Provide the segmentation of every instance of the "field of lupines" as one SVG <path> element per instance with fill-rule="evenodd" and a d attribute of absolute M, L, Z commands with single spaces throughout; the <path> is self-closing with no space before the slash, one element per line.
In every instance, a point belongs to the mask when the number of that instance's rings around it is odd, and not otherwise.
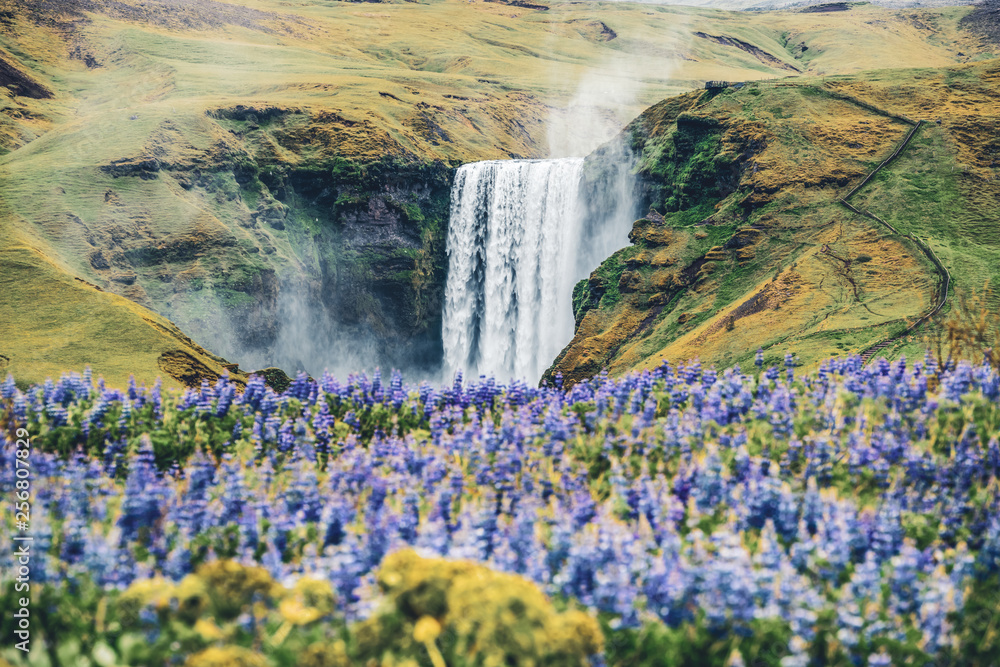
<path fill-rule="evenodd" d="M 551 665 L 1000 666 L 1000 376 L 987 365 L 885 362 L 863 368 L 859 358 L 829 360 L 814 374 L 798 377 L 790 355 L 783 367 L 762 369 L 716 371 L 696 362 L 616 379 L 598 377 L 567 390 L 457 379 L 451 387 L 406 386 L 401 377 L 299 378 L 281 395 L 254 377 L 244 391 L 225 380 L 177 395 L 152 387 L 108 388 L 85 372 L 20 391 L 10 377 L 0 388 L 0 428 L 4 434 L 0 479 L 5 501 L 15 495 L 18 428 L 31 435 L 31 653 L 12 648 L 16 621 L 5 611 L 0 665 L 144 666 Z M 4 567 L 0 581 L 4 609 L 15 608 L 14 568 Z M 12 511 L 3 518 L 5 535 L 17 534 Z"/>

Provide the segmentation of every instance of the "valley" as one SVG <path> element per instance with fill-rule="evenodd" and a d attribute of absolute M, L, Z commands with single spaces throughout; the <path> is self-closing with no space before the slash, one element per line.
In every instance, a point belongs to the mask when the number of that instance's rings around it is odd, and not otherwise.
<path fill-rule="evenodd" d="M 422 375 L 439 367 L 450 186 L 456 166 L 481 159 L 586 156 L 664 96 L 682 95 L 659 106 L 694 103 L 706 80 L 751 81 L 813 76 L 808 86 L 837 86 L 882 105 L 890 79 L 835 80 L 877 67 L 940 68 L 991 57 L 990 43 L 961 25 L 972 8 L 892 9 L 853 3 L 846 11 L 739 12 L 657 5 L 554 3 L 547 8 L 450 0 L 425 3 L 253 2 L 237 6 L 209 1 L 23 3 L 4 0 L 0 55 L 9 79 L 0 117 L 0 226 L 0 263 L 5 289 L 0 347 L 6 370 L 33 382 L 84 362 L 110 378 L 183 381 L 167 358 L 199 360 L 184 376 L 213 378 L 223 370 L 215 354 L 246 369 L 279 366 L 291 372 L 398 366 Z M 757 227 L 764 206 L 781 220 L 780 207 L 811 208 L 810 229 L 833 220 L 827 184 L 845 185 L 891 144 L 903 127 L 846 102 L 806 103 L 798 86 L 758 85 L 776 108 L 721 134 L 693 127 L 693 137 L 723 136 L 732 151 L 746 151 L 746 141 L 768 143 L 757 167 L 752 196 L 734 209 L 733 193 L 701 193 L 699 212 L 729 197 L 717 224 L 691 232 L 692 208 L 671 223 L 686 240 L 668 253 L 699 255 Z M 718 297 L 711 286 L 689 291 L 680 328 L 661 312 L 642 331 L 674 329 L 637 347 L 609 343 L 567 372 L 633 368 L 655 358 L 667 341 L 715 315 L 799 254 L 800 233 L 779 233 L 752 266 L 740 268 Z M 872 321 L 825 317 L 823 326 L 840 332 L 875 325 L 879 335 L 919 310 L 928 293 L 926 266 L 888 241 L 899 257 L 877 271 L 914 270 Z M 873 126 L 841 160 L 814 157 L 793 128 L 842 109 Z M 65 328 L 57 358 L 34 343 L 52 336 L 51 318 L 33 317 L 29 294 L 44 294 L 59 313 L 92 312 L 91 330 Z M 655 162 L 656 136 L 642 154 L 639 172 L 648 204 L 662 208 L 653 191 L 688 167 Z M 721 361 L 747 355 L 745 342 L 720 355 L 699 335 L 675 351 Z M 700 117 L 726 119 L 757 86 L 717 96 Z M 612 328 L 611 338 L 632 339 L 650 314 L 640 306 Z M 847 306 L 840 288 L 824 282 L 826 313 Z M 184 342 L 151 325 L 154 315 L 171 321 L 193 340 Z M 787 342 L 819 332 L 795 324 L 775 340 Z M 855 228 L 824 232 L 832 243 L 854 243 Z M 866 334 L 846 334 L 845 353 L 870 342 Z M 845 131 L 839 119 L 822 140 L 833 146 Z M 974 108 L 981 100 L 956 95 L 949 104 Z M 816 272 L 817 284 L 837 271 L 832 265 Z M 633 131 L 656 113 L 655 106 L 631 125 Z"/>

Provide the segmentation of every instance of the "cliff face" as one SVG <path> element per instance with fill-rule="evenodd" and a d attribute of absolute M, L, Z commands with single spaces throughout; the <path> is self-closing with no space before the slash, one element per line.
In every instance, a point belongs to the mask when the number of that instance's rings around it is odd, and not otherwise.
<path fill-rule="evenodd" d="M 327 367 L 347 371 L 353 366 L 378 364 L 425 371 L 439 365 L 441 354 L 441 313 L 446 266 L 445 241 L 452 170 L 441 163 L 405 163 L 389 159 L 361 164 L 338 159 L 306 169 L 258 166 L 258 181 L 250 180 L 255 193 L 259 181 L 258 205 L 251 215 L 259 229 L 285 239 L 296 260 L 277 270 L 279 277 L 264 293 L 247 292 L 253 301 L 249 308 L 239 309 L 230 346 L 243 344 L 246 357 L 266 359 L 289 368 Z M 207 341 L 214 340 L 210 327 L 190 327 Z M 288 332 L 289 322 L 304 323 L 310 330 Z M 274 263 L 284 260 L 276 249 L 270 256 Z M 227 341 L 219 339 L 223 350 Z"/>
<path fill-rule="evenodd" d="M 59 257 L 88 282 L 161 314 L 209 349 L 246 369 L 277 365 L 292 371 L 352 370 L 379 365 L 425 370 L 439 363 L 442 292 L 446 265 L 444 239 L 453 169 L 441 163 L 421 162 L 401 151 L 376 160 L 363 153 L 351 160 L 336 154 L 328 141 L 317 151 L 317 136 L 343 129 L 338 120 L 294 108 L 242 105 L 237 108 L 210 109 L 199 117 L 164 119 L 146 133 L 141 150 L 84 168 L 71 194 L 61 182 L 57 205 L 20 212 L 42 221 L 43 236 L 30 234 L 31 226 L 13 227 L 18 239 L 47 251 L 38 255 Z M 201 377 L 177 378 L 198 385 Z"/>
<path fill-rule="evenodd" d="M 243 106 L 209 111 L 201 125 L 215 140 L 207 154 L 179 149 L 184 140 L 170 134 L 171 122 L 161 126 L 162 143 L 148 143 L 144 155 L 100 166 L 112 178 L 104 200 L 114 214 L 86 227 L 90 270 L 122 294 L 158 310 L 209 347 L 252 368 L 276 364 L 293 371 L 380 364 L 427 368 L 439 363 L 442 291 L 446 263 L 444 243 L 452 169 L 440 163 L 424 163 L 402 156 L 372 161 L 339 157 L 328 141 L 317 144 L 317 135 L 337 131 L 337 121 L 297 109 Z M 165 188 L 179 203 L 202 202 L 203 210 L 187 220 L 173 218 L 168 235 L 158 234 L 153 212 L 143 216 L 142 201 L 124 194 L 137 189 L 145 193 Z"/>
<path fill-rule="evenodd" d="M 629 245 L 609 258 L 574 290 L 577 333 L 544 378 L 550 382 L 558 372 L 570 383 L 606 369 L 614 373 L 697 357 L 707 364 L 751 363 L 759 346 L 774 362 L 790 351 L 805 365 L 834 354 L 862 353 L 883 341 L 879 354 L 923 354 L 926 335 L 935 333 L 933 321 L 914 331 L 909 327 L 940 304 L 942 288 L 953 297 L 980 291 L 997 278 L 997 243 L 980 233 L 987 219 L 998 214 L 995 123 L 1000 97 L 994 84 L 1000 60 L 950 69 L 889 72 L 874 76 L 746 85 L 670 98 L 646 111 L 623 134 L 636 153 L 639 199 L 649 212 L 633 225 Z M 900 147 L 918 119 L 925 121 L 891 162 L 854 195 L 850 190 Z M 1000 309 L 993 289 L 986 296 Z M 850 208 L 839 201 L 851 194 Z"/>

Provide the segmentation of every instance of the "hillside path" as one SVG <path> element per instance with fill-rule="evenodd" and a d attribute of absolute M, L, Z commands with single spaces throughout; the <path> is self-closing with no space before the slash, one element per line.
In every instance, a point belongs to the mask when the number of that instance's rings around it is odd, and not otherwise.
<path fill-rule="evenodd" d="M 938 290 L 934 304 L 931 309 L 901 332 L 869 347 L 862 351 L 861 356 L 864 364 L 869 363 L 875 354 L 907 336 L 941 310 L 946 302 L 951 282 L 950 274 L 927 243 L 913 234 L 903 234 L 887 222 L 870 211 L 861 211 L 848 201 L 865 186 L 885 167 L 899 156 L 907 147 L 923 123 L 922 119 L 915 122 L 900 116 L 893 117 L 913 124 L 912 128 L 892 153 L 859 183 L 845 196 L 839 200 L 842 205 L 855 214 L 869 218 L 884 226 L 893 234 L 913 242 L 934 265 L 939 277 Z"/>

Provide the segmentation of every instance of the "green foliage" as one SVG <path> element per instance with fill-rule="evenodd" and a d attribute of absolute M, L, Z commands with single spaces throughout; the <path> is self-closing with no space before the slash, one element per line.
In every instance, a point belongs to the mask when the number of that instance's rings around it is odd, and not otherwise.
<path fill-rule="evenodd" d="M 937 519 L 932 516 L 922 513 L 906 511 L 902 513 L 901 520 L 906 536 L 914 540 L 917 547 L 922 550 L 927 548 L 938 537 L 939 531 L 939 527 Z"/>
<path fill-rule="evenodd" d="M 218 418 L 209 419 L 207 415 L 198 416 L 194 408 L 182 411 L 170 410 L 156 429 L 149 429 L 148 424 L 158 421 L 154 418 L 155 405 L 148 404 L 132 410 L 128 418 L 122 421 L 122 404 L 115 402 L 107 409 L 100 420 L 91 421 L 88 414 L 96 402 L 92 398 L 69 407 L 66 424 L 50 427 L 46 419 L 34 420 L 28 423 L 28 428 L 40 449 L 60 453 L 63 457 L 79 450 L 102 458 L 110 444 L 124 440 L 130 449 L 138 449 L 140 437 L 148 437 L 153 448 L 157 465 L 162 469 L 168 468 L 172 463 L 185 461 L 199 448 L 219 458 L 230 441 L 234 426 L 239 422 L 246 428 L 252 427 L 252 419 L 238 410 L 231 410 Z M 127 472 L 124 467 L 119 470 L 120 474 Z"/>
<path fill-rule="evenodd" d="M 203 565 L 176 584 L 159 577 L 137 580 L 120 595 L 106 598 L 98 604 L 109 642 L 102 645 L 106 652 L 113 645 L 117 650 L 116 664 L 151 665 L 188 655 L 185 665 L 199 667 L 262 667 L 270 664 L 258 650 L 250 650 L 266 643 L 276 650 L 299 628 L 290 642 L 301 650 L 324 622 L 333 622 L 334 596 L 329 583 L 305 577 L 290 591 L 277 584 L 263 568 L 243 565 L 231 560 L 219 560 Z M 296 664 L 287 657 L 277 661 L 282 665 Z M 254 618 L 249 628 L 240 618 Z M 159 632 L 148 633 L 155 627 Z"/>
<path fill-rule="evenodd" d="M 78 450 L 103 460 L 111 446 L 124 442 L 124 447 L 117 452 L 119 477 L 127 476 L 128 471 L 125 461 L 127 452 L 136 451 L 147 441 L 152 446 L 156 465 L 161 470 L 168 470 L 174 463 L 182 465 L 199 450 L 220 461 L 226 452 L 249 446 L 254 420 L 240 408 L 231 407 L 221 415 L 199 414 L 196 408 L 176 410 L 179 395 L 165 395 L 161 408 L 164 419 L 154 418 L 156 408 L 151 402 L 132 409 L 128 417 L 122 421 L 122 403 L 112 401 L 99 420 L 88 420 L 95 403 L 93 396 L 68 407 L 65 424 L 52 426 L 44 411 L 37 415 L 32 411 L 26 427 L 38 449 L 69 456 Z M 377 431 L 405 435 L 429 426 L 423 411 L 397 411 L 382 403 L 369 404 L 328 394 L 326 400 L 330 415 L 339 421 L 337 436 L 345 438 L 347 427 L 342 421 L 349 416 L 357 420 L 359 443 L 366 446 Z M 285 391 L 292 380 L 278 368 L 261 370 L 268 385 L 277 391 Z M 237 541 L 236 536 L 219 533 L 206 547 L 229 554 Z M 279 411 L 282 418 L 301 414 L 303 407 L 296 399 L 288 399 Z M 263 444 L 265 452 L 274 445 L 267 442 Z M 278 460 L 284 460 L 284 454 L 277 452 Z M 233 439 L 234 430 L 242 434 Z M 317 404 L 312 410 L 320 410 Z"/>
<path fill-rule="evenodd" d="M 1000 574 L 995 573 L 988 577 L 976 578 L 967 593 L 961 614 L 951 613 L 950 619 L 954 626 L 958 640 L 955 645 L 946 649 L 945 656 L 937 663 L 943 666 L 986 667 L 1000 664 L 1000 583 Z"/>
<path fill-rule="evenodd" d="M 294 655 L 341 622 L 333 617 L 333 593 L 328 582 L 304 578 L 290 591 L 275 583 L 263 568 L 246 566 L 222 559 L 202 566 L 176 584 L 160 577 L 139 578 L 123 592 L 101 590 L 84 577 L 60 584 L 33 584 L 33 628 L 37 628 L 50 650 L 50 665 L 81 665 L 145 667 L 162 664 L 181 664 L 199 667 L 291 667 L 297 664 Z M 0 603 L 17 594 L 12 585 L 5 585 L 0 593 Z M 269 662 L 258 648 L 266 644 L 274 662 Z M 239 619 L 253 618 L 249 628 Z"/>
<path fill-rule="evenodd" d="M 203 565 L 198 569 L 196 577 L 203 585 L 208 595 L 208 602 L 214 616 L 223 621 L 231 621 L 250 605 L 255 595 L 260 594 L 267 596 L 276 590 L 277 585 L 264 568 L 245 566 L 232 560 L 217 560 Z"/>
<path fill-rule="evenodd" d="M 699 624 L 685 624 L 677 628 L 671 628 L 659 623 L 648 623 L 637 629 L 612 629 L 609 618 L 601 618 L 606 638 L 606 662 L 617 667 L 728 667 L 737 652 L 744 659 L 744 664 L 765 667 L 779 667 L 781 659 L 787 652 L 788 641 L 792 633 L 785 623 L 773 620 L 752 622 L 752 635 L 743 638 L 734 633 L 712 634 Z"/>

